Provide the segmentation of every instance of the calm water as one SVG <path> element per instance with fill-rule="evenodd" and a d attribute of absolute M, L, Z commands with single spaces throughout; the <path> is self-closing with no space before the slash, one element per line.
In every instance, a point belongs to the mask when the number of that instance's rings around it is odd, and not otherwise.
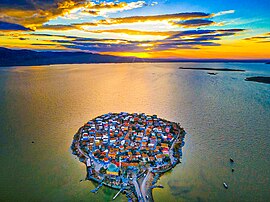
<path fill-rule="evenodd" d="M 154 190 L 155 201 L 263 201 L 270 200 L 270 146 L 270 85 L 243 81 L 246 76 L 263 75 L 270 76 L 270 65 L 261 64 L 221 63 L 204 64 L 196 63 L 176 63 L 172 64 L 104 64 L 82 65 L 62 65 L 35 67 L 0 68 L 0 125 L 1 145 L 0 156 L 1 160 L 0 175 L 0 201 L 109 201 L 117 191 L 104 187 L 96 194 L 88 192 L 97 185 L 89 181 L 85 182 L 78 182 L 86 176 L 85 166 L 78 161 L 70 152 L 69 148 L 74 134 L 80 126 L 93 117 L 109 112 L 143 112 L 157 115 L 172 121 L 180 122 L 189 134 L 185 139 L 186 144 L 183 150 L 183 162 L 172 171 L 166 174 L 161 178 L 160 183 L 166 188 Z M 193 67 L 238 68 L 248 70 L 244 72 L 220 72 L 215 76 L 209 76 L 206 71 L 178 70 L 178 66 Z M 231 173 L 230 156 L 235 160 L 235 172 Z M 225 180 L 229 186 L 229 190 L 225 190 L 222 184 Z M 119 196 L 116 201 L 126 201 L 125 196 Z"/>

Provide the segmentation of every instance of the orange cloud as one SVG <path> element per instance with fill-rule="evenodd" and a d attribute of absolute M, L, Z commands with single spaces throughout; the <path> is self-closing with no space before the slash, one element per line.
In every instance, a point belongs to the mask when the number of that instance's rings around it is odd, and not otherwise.
<path fill-rule="evenodd" d="M 183 13 L 169 14 L 161 15 L 143 16 L 135 16 L 119 18 L 114 18 L 108 19 L 106 20 L 107 24 L 115 24 L 134 23 L 139 22 L 156 21 L 160 21 L 167 20 L 165 21 L 182 20 L 196 19 L 205 18 L 209 18 L 213 16 L 210 14 L 199 12 L 192 12 L 190 13 Z M 102 24 L 102 21 L 101 22 Z"/>
<path fill-rule="evenodd" d="M 65 25 L 65 30 L 70 29 L 83 29 L 83 27 L 88 26 L 110 25 L 123 24 L 127 24 L 138 23 L 147 22 L 152 21 L 150 22 L 162 21 L 166 21 L 170 23 L 173 23 L 173 21 L 177 21 L 184 20 L 188 21 L 189 20 L 198 20 L 201 18 L 208 18 L 212 17 L 212 14 L 205 13 L 199 12 L 193 12 L 191 13 L 184 13 L 168 14 L 162 15 L 142 16 L 135 16 L 119 18 L 110 18 L 99 20 L 92 22 L 76 23 L 68 25 Z M 50 30 L 54 30 L 55 27 L 57 31 L 59 26 L 60 25 L 44 25 L 42 26 L 37 27 L 37 29 L 41 30 L 45 29 Z M 198 23 L 197 21 L 197 26 L 199 26 Z M 190 26 L 193 27 L 195 26 Z"/>
<path fill-rule="evenodd" d="M 258 43 L 265 43 L 270 42 L 270 32 L 266 33 L 259 35 L 251 37 L 246 38 L 243 40 L 250 41 Z"/>
<path fill-rule="evenodd" d="M 24 5 L 29 7 L 28 9 L 21 7 L 13 8 L 5 7 L 1 7 L 0 10 L 0 19 L 7 22 L 20 24 L 33 29 L 37 26 L 41 26 L 42 24 L 47 22 L 50 20 L 62 15 L 66 14 L 71 10 L 75 8 L 79 8 L 85 4 L 85 0 L 67 0 L 63 1 L 50 3 L 35 1 L 31 1 L 32 4 L 28 5 L 28 4 Z"/>
<path fill-rule="evenodd" d="M 32 3 L 25 3 L 20 6 L 16 7 L 10 7 L 9 4 L 0 6 L 0 20 L 11 23 L 14 23 L 22 25 L 28 28 L 35 29 L 35 27 L 41 27 L 45 23 L 60 16 L 68 15 L 72 10 L 77 9 L 81 9 L 85 12 L 95 15 L 99 15 L 101 12 L 105 13 L 109 11 L 119 11 L 128 10 L 136 8 L 141 7 L 145 5 L 144 1 L 133 2 L 129 3 L 124 2 L 118 3 L 105 3 L 105 2 L 98 4 L 84 0 L 64 0 L 60 1 L 56 0 L 47 4 L 46 1 L 42 1 L 36 0 L 38 1 L 28 1 Z"/>
<path fill-rule="evenodd" d="M 146 5 L 148 5 L 143 1 L 138 1 L 134 2 L 129 2 L 131 3 L 121 2 L 117 3 L 113 2 L 101 2 L 100 4 L 90 3 L 86 6 L 84 8 L 83 12 L 92 15 L 104 15 L 109 12 L 115 12 L 120 11 L 129 10 L 142 7 Z"/>
<path fill-rule="evenodd" d="M 137 35 L 142 35 L 159 36 L 165 36 L 163 37 L 174 35 L 172 34 L 180 33 L 177 31 L 142 31 L 138 30 L 124 29 L 112 29 L 108 30 L 91 30 L 88 32 L 97 33 L 115 33 L 120 34 Z"/>

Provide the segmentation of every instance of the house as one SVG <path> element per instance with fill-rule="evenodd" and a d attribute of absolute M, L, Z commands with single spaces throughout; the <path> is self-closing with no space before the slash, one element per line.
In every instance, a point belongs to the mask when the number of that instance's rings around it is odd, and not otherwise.
<path fill-rule="evenodd" d="M 129 146 L 126 146 L 126 151 L 132 150 L 130 149 L 133 147 Z"/>
<path fill-rule="evenodd" d="M 89 157 L 86 162 L 86 166 L 89 167 L 91 166 L 91 162 Z"/>
<path fill-rule="evenodd" d="M 116 142 L 116 138 L 110 138 L 110 144 L 114 144 Z"/>
<path fill-rule="evenodd" d="M 88 141 L 89 139 L 89 137 L 87 136 L 83 136 L 82 139 L 82 141 Z"/>
<path fill-rule="evenodd" d="M 108 142 L 108 138 L 104 138 L 103 141 L 104 144 L 107 144 Z"/>
<path fill-rule="evenodd" d="M 141 138 L 143 137 L 143 133 L 141 132 L 140 132 L 136 135 Z"/>
<path fill-rule="evenodd" d="M 169 133 L 167 137 L 168 141 L 170 141 L 174 138 L 173 137 L 171 133 L 170 134 Z"/>
<path fill-rule="evenodd" d="M 136 153 L 136 157 L 139 158 L 141 157 L 141 154 L 138 150 Z"/>
<path fill-rule="evenodd" d="M 161 143 L 161 147 L 164 148 L 169 148 L 169 145 L 166 143 Z"/>
<path fill-rule="evenodd" d="M 141 142 L 142 140 L 143 139 L 138 137 L 134 140 L 137 142 Z"/>
<path fill-rule="evenodd" d="M 143 153 L 142 156 L 143 161 L 146 162 L 150 159 L 147 158 L 149 158 L 147 154 Z"/>
<path fill-rule="evenodd" d="M 158 163 L 162 163 L 163 161 L 164 155 L 162 154 L 158 154 L 157 156 L 156 154 L 156 159 Z"/>
<path fill-rule="evenodd" d="M 143 137 L 142 141 L 143 141 L 147 142 L 149 139 L 146 135 L 145 137 Z"/>
<path fill-rule="evenodd" d="M 149 158 L 149 162 L 154 162 L 155 161 L 155 157 L 149 157 L 148 160 Z"/>
<path fill-rule="evenodd" d="M 143 142 L 142 141 L 141 146 L 145 148 L 147 146 L 147 142 Z"/>
<path fill-rule="evenodd" d="M 105 164 L 107 164 L 111 161 L 108 160 L 110 159 L 106 157 L 103 159 Z"/>
<path fill-rule="evenodd" d="M 129 167 L 138 167 L 139 164 L 134 162 L 133 163 L 129 163 Z"/>
<path fill-rule="evenodd" d="M 96 140 L 101 140 L 102 138 L 102 134 L 98 134 L 100 133 L 96 134 Z"/>
<path fill-rule="evenodd" d="M 130 164 L 126 162 L 122 162 L 121 165 L 123 167 L 128 167 L 129 165 Z"/>
<path fill-rule="evenodd" d="M 117 158 L 116 157 L 116 154 L 114 153 L 109 153 L 108 156 L 109 157 L 113 159 Z"/>
<path fill-rule="evenodd" d="M 123 152 L 124 150 L 124 146 L 122 145 L 119 146 L 120 152 Z"/>
<path fill-rule="evenodd" d="M 148 144 L 149 149 L 153 150 L 155 146 L 155 144 L 151 143 Z"/>
<path fill-rule="evenodd" d="M 169 155 L 169 148 L 167 147 L 165 149 L 164 147 L 162 151 L 164 155 Z"/>
<path fill-rule="evenodd" d="M 149 127 L 147 127 L 146 130 L 146 135 L 150 135 L 152 129 Z"/>

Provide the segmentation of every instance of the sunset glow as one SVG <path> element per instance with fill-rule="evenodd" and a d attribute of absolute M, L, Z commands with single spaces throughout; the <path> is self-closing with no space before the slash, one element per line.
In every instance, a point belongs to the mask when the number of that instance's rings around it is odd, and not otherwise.
<path fill-rule="evenodd" d="M 123 56 L 132 56 L 144 58 L 198 58 L 247 59 L 265 59 L 270 58 L 269 45 L 270 40 L 269 15 L 268 10 L 270 6 L 268 0 L 262 0 L 254 6 L 255 1 L 238 1 L 234 0 L 228 4 L 221 0 L 215 1 L 200 1 L 196 0 L 186 1 L 171 0 L 139 1 L 132 0 L 122 1 L 102 1 L 74 0 L 53 0 L 48 3 L 38 1 L 23 1 L 19 3 L 9 3 L 5 1 L 0 3 L 0 41 L 1 47 L 13 49 L 26 49 L 42 51 L 51 50 L 86 51 L 96 53 Z"/>

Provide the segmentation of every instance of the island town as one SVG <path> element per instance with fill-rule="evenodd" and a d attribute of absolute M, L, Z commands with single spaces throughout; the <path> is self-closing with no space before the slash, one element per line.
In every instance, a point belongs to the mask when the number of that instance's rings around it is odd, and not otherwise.
<path fill-rule="evenodd" d="M 155 185 L 162 174 L 170 170 L 177 165 L 181 161 L 182 153 L 182 148 L 184 145 L 185 130 L 181 127 L 179 123 L 171 122 L 157 117 L 157 115 L 147 115 L 143 113 L 131 113 L 122 112 L 120 113 L 110 113 L 99 116 L 89 121 L 82 126 L 74 136 L 71 147 L 72 153 L 78 157 L 80 161 L 86 165 L 87 171 L 87 175 L 86 179 L 97 182 L 98 186 L 91 192 L 97 192 L 100 187 L 104 185 L 119 190 L 113 198 L 114 199 L 121 193 L 126 194 L 128 201 L 137 201 L 141 202 L 148 201 L 153 201 L 152 192 L 152 188 L 162 188 L 162 185 Z"/>

